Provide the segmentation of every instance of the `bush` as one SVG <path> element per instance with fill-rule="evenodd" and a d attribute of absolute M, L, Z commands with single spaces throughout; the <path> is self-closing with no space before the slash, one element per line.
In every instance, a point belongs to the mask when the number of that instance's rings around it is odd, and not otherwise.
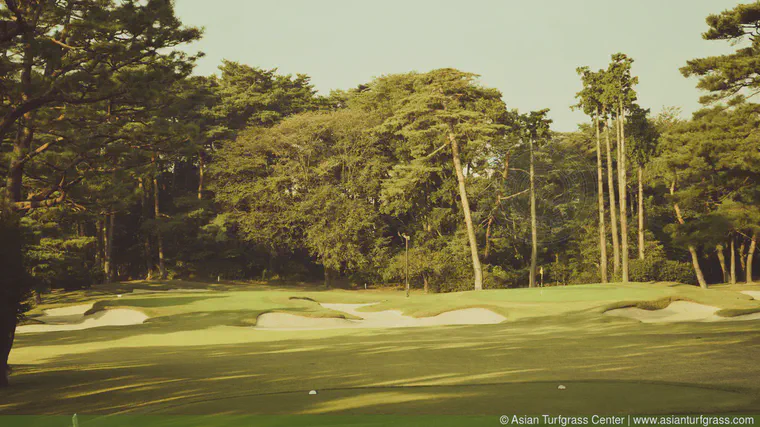
<path fill-rule="evenodd" d="M 529 273 L 528 268 L 506 270 L 499 266 L 484 265 L 484 289 L 499 289 L 523 287 L 528 286 L 529 278 Z"/>
<path fill-rule="evenodd" d="M 573 275 L 573 270 L 571 266 L 566 263 L 555 262 L 546 265 L 544 268 L 545 275 L 544 280 L 544 286 L 566 285 L 569 284 Z"/>
<path fill-rule="evenodd" d="M 633 259 L 629 261 L 629 280 L 635 282 L 639 282 L 658 281 L 659 273 L 661 265 L 666 261 L 660 258 L 648 257 L 643 260 L 637 259 Z"/>
<path fill-rule="evenodd" d="M 688 263 L 653 257 L 648 257 L 643 260 L 635 259 L 629 261 L 629 280 L 636 282 L 658 281 L 671 282 L 675 282 L 687 284 L 696 284 L 696 278 L 692 266 Z"/>
<path fill-rule="evenodd" d="M 669 281 L 690 284 L 696 284 L 697 282 L 695 273 L 691 264 L 677 261 L 666 260 L 661 267 L 658 281 Z"/>

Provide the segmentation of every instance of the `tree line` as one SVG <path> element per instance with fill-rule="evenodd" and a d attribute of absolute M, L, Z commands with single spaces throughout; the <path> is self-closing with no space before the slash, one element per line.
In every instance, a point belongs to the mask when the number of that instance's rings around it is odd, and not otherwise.
<path fill-rule="evenodd" d="M 195 62 L 202 54 L 186 54 L 179 48 L 202 37 L 201 30 L 182 25 L 168 0 L 93 0 L 29 1 L 3 0 L 0 18 L 0 186 L 0 371 L 5 372 L 18 318 L 50 288 L 74 289 L 107 282 L 140 279 L 277 279 L 324 282 L 327 286 L 409 282 L 427 292 L 547 285 L 660 280 L 697 284 L 752 281 L 758 228 L 759 112 L 751 100 L 758 76 L 757 19 L 760 1 L 707 17 L 706 40 L 738 40 L 733 54 L 692 60 L 681 70 L 686 77 L 698 76 L 707 106 L 685 121 L 674 107 L 655 115 L 638 103 L 633 58 L 616 52 L 605 69 L 578 68 L 581 86 L 575 107 L 590 118 L 574 132 L 553 132 L 547 109 L 522 113 L 505 102 L 500 91 L 480 85 L 477 75 L 451 68 L 381 76 L 355 88 L 319 95 L 306 74 L 290 75 L 224 60 L 215 76 L 192 75 Z"/>

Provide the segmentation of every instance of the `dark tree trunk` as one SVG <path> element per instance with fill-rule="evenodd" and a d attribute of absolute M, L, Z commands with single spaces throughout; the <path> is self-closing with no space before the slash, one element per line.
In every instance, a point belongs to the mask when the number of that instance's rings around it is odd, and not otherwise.
<path fill-rule="evenodd" d="M 28 153 L 33 137 L 33 112 L 26 112 L 17 123 L 18 128 L 11 155 L 6 185 L 7 199 L 10 203 L 22 201 L 23 173 L 24 168 L 23 158 Z M 20 78 L 22 87 L 21 96 L 23 102 L 29 101 L 32 91 L 32 75 L 34 63 L 34 53 L 32 52 L 33 34 L 27 32 L 25 35 L 24 61 Z M 0 138 L 4 135 L 0 134 Z"/>
<path fill-rule="evenodd" d="M 32 114 L 27 112 L 23 117 L 19 124 L 19 128 L 14 142 L 6 185 L 9 199 L 15 202 L 22 201 L 23 177 L 23 167 L 22 158 L 28 153 L 31 142 L 33 138 L 32 123 Z"/>
<path fill-rule="evenodd" d="M 114 279 L 114 267 L 112 258 L 113 248 L 113 238 L 115 222 L 115 213 L 111 211 L 106 217 L 105 221 L 106 226 L 104 256 L 104 263 L 105 283 L 111 283 Z"/>
<path fill-rule="evenodd" d="M 104 231 L 103 220 L 98 215 L 96 222 L 96 252 L 95 256 L 97 265 L 100 267 L 101 271 L 104 271 L 104 264 L 103 266 L 104 258 Z"/>
<path fill-rule="evenodd" d="M 493 215 L 491 215 L 488 220 L 486 230 L 486 241 L 484 253 L 484 260 L 487 264 L 489 256 L 490 252 L 490 247 L 491 229 L 494 219 Z"/>
<path fill-rule="evenodd" d="M 406 297 L 408 298 L 410 295 L 409 269 L 409 238 L 407 235 L 403 235 L 405 242 L 405 279 Z"/>
<path fill-rule="evenodd" d="M 163 238 L 160 221 L 161 216 L 160 211 L 158 177 L 158 169 L 156 160 L 157 156 L 155 152 L 152 158 L 152 162 L 154 166 L 153 186 L 154 192 L 154 214 L 156 221 L 156 233 L 157 239 L 158 259 L 159 279 L 164 280 L 167 276 L 164 254 L 163 242 Z"/>
<path fill-rule="evenodd" d="M 737 282 L 736 277 L 736 257 L 735 238 L 733 235 L 730 240 L 730 284 L 734 285 Z"/>
<path fill-rule="evenodd" d="M 11 307 L 5 308 L 2 309 L 9 311 L 9 315 L 3 312 L 3 319 L 0 319 L 0 389 L 9 386 L 9 380 L 10 368 L 8 363 L 9 357 L 13 344 L 15 338 L 16 322 L 15 310 Z"/>
<path fill-rule="evenodd" d="M 10 203 L 5 197 L 0 197 L 0 248 L 0 295 L 0 387 L 7 387 L 9 374 L 8 359 L 14 342 L 17 320 L 17 316 L 23 300 L 27 297 L 30 286 L 30 282 L 23 265 L 23 254 L 21 229 L 16 214 L 7 207 Z"/>
<path fill-rule="evenodd" d="M 197 197 L 199 200 L 203 199 L 204 184 L 205 166 L 205 154 L 203 150 L 199 150 L 199 181 L 198 186 Z"/>
<path fill-rule="evenodd" d="M 146 280 L 152 280 L 153 264 L 152 252 L 150 242 L 150 234 L 144 227 L 143 238 L 144 261 L 146 270 Z M 141 196 L 141 204 L 143 219 L 143 221 L 147 221 L 150 217 L 150 211 L 151 213 L 150 205 L 148 201 L 150 195 L 149 190 L 149 180 L 145 180 L 142 178 L 138 178 L 138 180 Z"/>
<path fill-rule="evenodd" d="M 331 275 L 330 268 L 325 265 L 324 268 L 324 283 L 327 288 L 331 288 Z"/>

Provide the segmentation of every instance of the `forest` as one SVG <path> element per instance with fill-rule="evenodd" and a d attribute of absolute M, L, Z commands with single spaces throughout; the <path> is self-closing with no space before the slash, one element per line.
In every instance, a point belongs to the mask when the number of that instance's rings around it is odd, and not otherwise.
<path fill-rule="evenodd" d="M 704 91 L 703 108 L 687 120 L 676 105 L 652 114 L 652 106 L 638 104 L 635 57 L 611 52 L 606 69 L 557 70 L 577 74 L 576 108 L 588 117 L 574 132 L 553 132 L 550 110 L 522 111 L 497 90 L 481 84 L 475 70 L 442 69 L 383 75 L 356 87 L 319 94 L 307 74 L 287 75 L 251 64 L 223 61 L 214 75 L 195 75 L 192 68 L 202 54 L 188 54 L 183 47 L 202 37 L 202 29 L 182 25 L 169 0 L 5 0 L 0 7 L 0 175 L 0 330 L 6 363 L 18 318 L 52 289 L 79 289 L 112 282 L 145 279 L 314 281 L 330 287 L 409 286 L 431 292 L 621 282 L 679 282 L 707 288 L 710 284 L 752 282 L 760 218 L 760 106 L 752 100 L 760 87 L 760 1 L 707 17 L 706 43 L 735 43 L 731 54 L 689 60 L 679 71 Z"/>

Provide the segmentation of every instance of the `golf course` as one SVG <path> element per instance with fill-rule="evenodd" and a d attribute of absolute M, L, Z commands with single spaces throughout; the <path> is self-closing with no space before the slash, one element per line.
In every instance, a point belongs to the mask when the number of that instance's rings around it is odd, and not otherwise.
<path fill-rule="evenodd" d="M 0 414 L 200 415 L 205 414 L 254 415 L 415 415 L 583 414 L 760 413 L 760 369 L 757 353 L 760 348 L 760 321 L 745 318 L 760 311 L 760 301 L 754 300 L 760 286 L 719 286 L 706 291 L 686 285 L 655 283 L 606 284 L 434 294 L 412 293 L 408 299 L 399 289 L 321 290 L 301 284 L 161 282 L 142 281 L 99 286 L 97 290 L 53 293 L 19 327 L 11 360 L 14 388 L 0 391 Z M 358 309 L 358 314 L 396 310 L 409 317 L 424 318 L 464 309 L 481 309 L 503 316 L 503 322 L 493 324 L 395 327 L 391 324 L 357 328 L 292 329 L 286 322 L 258 330 L 256 320 L 269 313 L 284 313 L 309 319 L 357 319 L 347 313 L 324 308 L 320 304 L 372 304 Z M 678 320 L 649 323 L 610 314 L 625 307 L 656 313 L 680 301 L 714 308 L 722 319 Z M 23 330 L 28 326 L 82 323 L 100 313 L 121 310 L 142 315 L 136 325 L 98 326 L 96 320 L 85 330 Z"/>
<path fill-rule="evenodd" d="M 674 426 L 717 427 L 760 424 L 760 0 L 676 0 L 648 2 L 596 0 L 386 0 L 382 2 L 339 0 L 0 0 L 0 427 L 251 427 Z"/>

